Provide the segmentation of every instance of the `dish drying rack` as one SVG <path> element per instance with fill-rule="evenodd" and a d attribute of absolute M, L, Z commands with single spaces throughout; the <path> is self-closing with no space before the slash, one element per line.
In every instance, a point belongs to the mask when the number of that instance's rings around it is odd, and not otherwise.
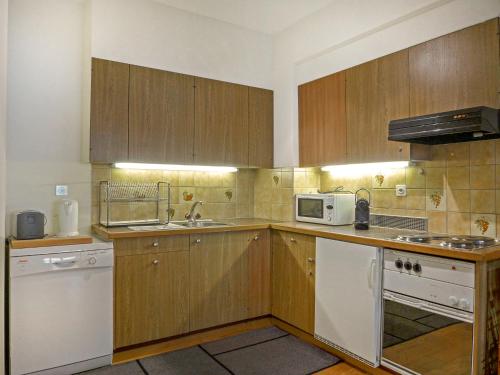
<path fill-rule="evenodd" d="M 160 224 L 160 204 L 165 203 L 166 218 L 161 223 L 168 224 L 170 220 L 170 184 L 166 182 L 146 183 L 112 182 L 114 181 L 100 181 L 98 197 L 99 201 L 99 223 L 107 227 L 137 225 Z M 138 218 L 133 218 L 129 211 L 127 220 L 123 219 L 122 215 L 117 215 L 117 206 L 123 206 L 128 205 L 129 210 L 134 205 L 142 205 L 156 213 L 148 217 Z M 149 205 L 155 207 L 146 207 Z"/>

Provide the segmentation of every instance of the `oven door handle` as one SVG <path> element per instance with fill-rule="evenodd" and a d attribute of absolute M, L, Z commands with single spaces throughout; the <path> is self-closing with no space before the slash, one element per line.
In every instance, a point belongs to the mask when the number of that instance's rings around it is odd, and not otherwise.
<path fill-rule="evenodd" d="M 470 323 L 474 323 L 474 317 L 473 313 L 462 311 L 448 309 L 439 307 L 434 304 L 430 304 L 425 301 L 415 301 L 397 296 L 387 291 L 384 291 L 383 296 L 384 299 L 393 301 L 405 305 L 430 312 L 449 317 L 450 318 Z"/>
<path fill-rule="evenodd" d="M 386 291 L 384 291 L 384 296 L 383 294 L 384 299 L 390 300 L 399 303 L 413 307 L 417 308 L 421 308 L 422 307 L 422 303 L 418 302 L 416 302 L 398 297 L 393 294 Z"/>

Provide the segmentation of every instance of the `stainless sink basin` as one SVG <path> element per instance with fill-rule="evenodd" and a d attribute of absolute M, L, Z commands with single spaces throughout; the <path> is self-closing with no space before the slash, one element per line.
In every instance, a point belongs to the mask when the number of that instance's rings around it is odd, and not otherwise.
<path fill-rule="evenodd" d="M 198 220 L 194 223 L 186 221 L 173 221 L 168 224 L 162 224 L 135 226 L 129 226 L 128 228 L 135 231 L 151 231 L 168 230 L 172 230 L 179 229 L 183 227 L 194 228 L 202 228 L 207 227 L 226 226 L 232 224 L 210 220 L 212 219 L 204 219 L 202 220 Z"/>
<path fill-rule="evenodd" d="M 195 222 L 194 223 L 185 221 L 178 221 L 172 222 L 173 224 L 180 225 L 185 227 L 196 228 L 210 227 L 219 226 L 226 226 L 231 224 L 210 220 L 199 220 Z"/>

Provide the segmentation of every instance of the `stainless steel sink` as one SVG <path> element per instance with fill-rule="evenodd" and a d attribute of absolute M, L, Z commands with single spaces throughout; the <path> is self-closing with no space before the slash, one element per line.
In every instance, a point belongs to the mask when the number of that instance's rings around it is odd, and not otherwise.
<path fill-rule="evenodd" d="M 127 228 L 136 231 L 149 231 L 168 230 L 172 230 L 179 229 L 184 227 L 191 228 L 200 228 L 209 227 L 224 226 L 231 225 L 230 223 L 226 223 L 210 220 L 212 219 L 201 219 L 203 220 L 198 220 L 194 223 L 186 221 L 173 221 L 168 224 L 162 224 L 134 226 L 130 226 Z"/>
<path fill-rule="evenodd" d="M 229 223 L 219 222 L 211 220 L 199 220 L 195 222 L 181 221 L 176 221 L 172 222 L 173 224 L 180 225 L 185 227 L 196 228 L 210 227 L 219 226 L 225 226 L 230 225 Z"/>

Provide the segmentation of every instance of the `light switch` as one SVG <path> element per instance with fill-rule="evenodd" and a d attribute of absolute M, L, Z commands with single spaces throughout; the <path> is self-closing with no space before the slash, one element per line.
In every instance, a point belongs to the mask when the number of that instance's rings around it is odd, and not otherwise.
<path fill-rule="evenodd" d="M 407 189 L 406 185 L 396 185 L 395 189 L 396 191 L 396 196 L 401 197 L 403 197 L 407 195 Z"/>
<path fill-rule="evenodd" d="M 68 186 L 66 185 L 56 185 L 55 192 L 56 196 L 67 196 L 68 194 Z"/>

